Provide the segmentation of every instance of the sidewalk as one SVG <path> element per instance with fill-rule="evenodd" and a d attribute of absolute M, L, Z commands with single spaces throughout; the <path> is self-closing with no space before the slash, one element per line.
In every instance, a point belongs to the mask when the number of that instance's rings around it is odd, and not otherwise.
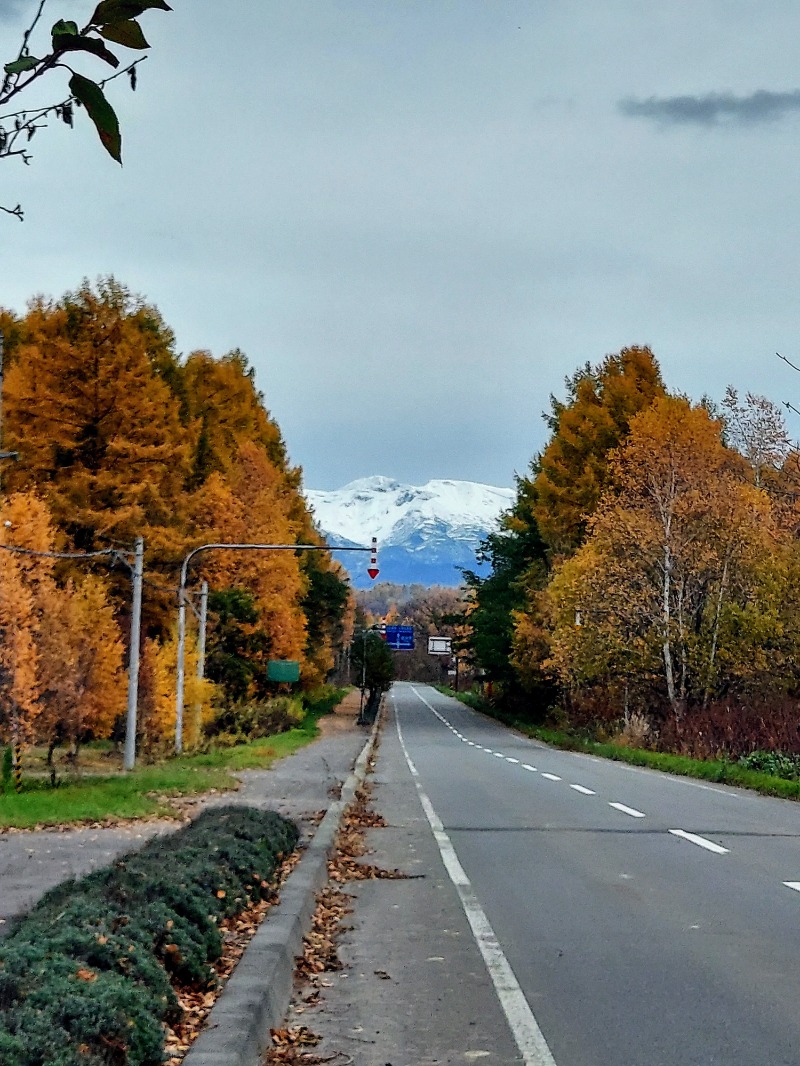
<path fill-rule="evenodd" d="M 99 867 L 107 865 L 118 855 L 138 848 L 154 836 L 175 831 L 179 822 L 165 820 L 134 823 L 106 828 L 84 828 L 0 833 L 0 937 L 9 932 L 13 918 L 30 908 L 48 889 L 65 880 L 82 876 Z M 238 775 L 242 783 L 238 791 L 199 798 L 194 811 L 213 805 L 244 804 L 273 809 L 297 821 L 306 836 L 320 812 L 326 810 L 346 779 L 365 740 L 365 732 L 354 723 L 358 710 L 358 693 L 351 693 L 333 714 L 320 720 L 321 737 L 295 753 L 275 763 L 272 769 L 244 771 Z"/>

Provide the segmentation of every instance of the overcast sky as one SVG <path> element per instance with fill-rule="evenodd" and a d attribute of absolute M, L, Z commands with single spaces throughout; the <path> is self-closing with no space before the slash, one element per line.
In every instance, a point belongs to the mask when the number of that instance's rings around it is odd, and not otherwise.
<path fill-rule="evenodd" d="M 800 6 L 787 0 L 664 0 L 658 5 L 622 0 L 172 0 L 174 13 L 149 12 L 140 19 L 153 47 L 134 95 L 120 82 L 112 93 L 123 126 L 124 169 L 105 156 L 83 112 L 73 132 L 55 127 L 35 137 L 32 167 L 0 162 L 0 202 L 25 206 L 25 223 L 0 215 L 0 304 L 20 310 L 37 291 L 57 297 L 87 277 L 110 273 L 157 305 L 176 332 L 180 351 L 243 349 L 309 488 L 328 489 L 376 472 L 414 483 L 447 476 L 507 486 L 545 441 L 541 412 L 575 367 L 631 344 L 651 344 L 670 388 L 721 398 L 726 384 L 800 405 L 800 379 L 773 354 L 778 350 L 800 363 L 800 157 Z M 15 55 L 23 16 L 35 11 L 35 0 L 0 0 L 2 59 Z M 52 17 L 88 18 L 94 2 L 49 0 Z M 790 415 L 789 432 L 800 437 L 800 419 Z"/>

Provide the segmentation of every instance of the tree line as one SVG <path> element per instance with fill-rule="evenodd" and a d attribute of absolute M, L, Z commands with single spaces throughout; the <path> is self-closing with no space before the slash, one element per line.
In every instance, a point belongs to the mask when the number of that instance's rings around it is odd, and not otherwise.
<path fill-rule="evenodd" d="M 668 392 L 652 351 L 634 346 L 578 370 L 565 382 L 565 399 L 552 398 L 546 418 L 551 436 L 524 476 L 518 477 L 516 502 L 481 548 L 481 557 L 494 565 L 488 578 L 467 573 L 469 648 L 492 684 L 496 702 L 509 713 L 544 718 L 690 754 L 743 753 L 759 747 L 800 751 L 797 704 L 800 687 L 800 455 L 791 443 L 780 410 L 765 398 L 728 389 L 720 404 Z"/>
<path fill-rule="evenodd" d="M 83 553 L 90 558 L 67 559 L 0 551 L 0 739 L 79 744 L 84 738 L 112 736 L 123 712 L 130 613 L 130 577 L 126 567 L 112 564 L 142 536 L 146 545 L 139 703 L 140 741 L 154 748 L 166 745 L 174 730 L 176 593 L 181 560 L 190 549 L 208 542 L 323 543 L 301 492 L 301 470 L 290 463 L 278 425 L 268 412 L 245 354 L 237 350 L 215 358 L 208 350 L 179 355 L 174 335 L 157 310 L 110 277 L 55 299 L 35 298 L 23 316 L 0 310 L 0 329 L 4 335 L 3 448 L 18 452 L 17 462 L 3 461 L 0 530 L 5 544 L 42 553 Z M 198 743 L 203 724 L 222 708 L 271 695 L 265 669 L 269 659 L 298 660 L 304 688 L 322 684 L 352 632 L 354 609 L 347 576 L 327 552 L 207 553 L 196 560 L 191 576 L 195 589 L 202 578 L 211 585 L 207 681 L 195 681 L 196 638 L 190 634 L 186 667 L 189 744 Z"/>

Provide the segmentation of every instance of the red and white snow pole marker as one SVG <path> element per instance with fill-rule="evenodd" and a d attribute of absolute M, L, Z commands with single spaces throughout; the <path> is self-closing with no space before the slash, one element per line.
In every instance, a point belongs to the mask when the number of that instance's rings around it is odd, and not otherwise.
<path fill-rule="evenodd" d="M 373 536 L 371 543 L 371 550 L 370 563 L 367 569 L 368 576 L 373 580 L 379 575 L 379 569 L 377 563 L 377 538 Z"/>

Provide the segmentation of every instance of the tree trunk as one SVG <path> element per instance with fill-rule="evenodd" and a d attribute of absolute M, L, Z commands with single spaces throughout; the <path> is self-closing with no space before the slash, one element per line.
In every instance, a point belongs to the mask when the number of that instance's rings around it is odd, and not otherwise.
<path fill-rule="evenodd" d="M 663 597 L 662 606 L 663 644 L 663 656 L 668 698 L 675 714 L 679 717 L 679 710 L 675 684 L 670 632 L 671 624 L 671 606 L 670 601 L 671 589 L 672 559 L 668 536 L 669 526 L 667 526 L 667 538 L 665 538 L 664 551 Z"/>
<path fill-rule="evenodd" d="M 725 558 L 716 605 L 712 639 L 712 644 L 707 671 L 706 683 L 703 700 L 704 709 L 709 701 L 718 642 L 719 627 L 725 587 L 727 582 L 729 557 L 729 553 Z"/>

